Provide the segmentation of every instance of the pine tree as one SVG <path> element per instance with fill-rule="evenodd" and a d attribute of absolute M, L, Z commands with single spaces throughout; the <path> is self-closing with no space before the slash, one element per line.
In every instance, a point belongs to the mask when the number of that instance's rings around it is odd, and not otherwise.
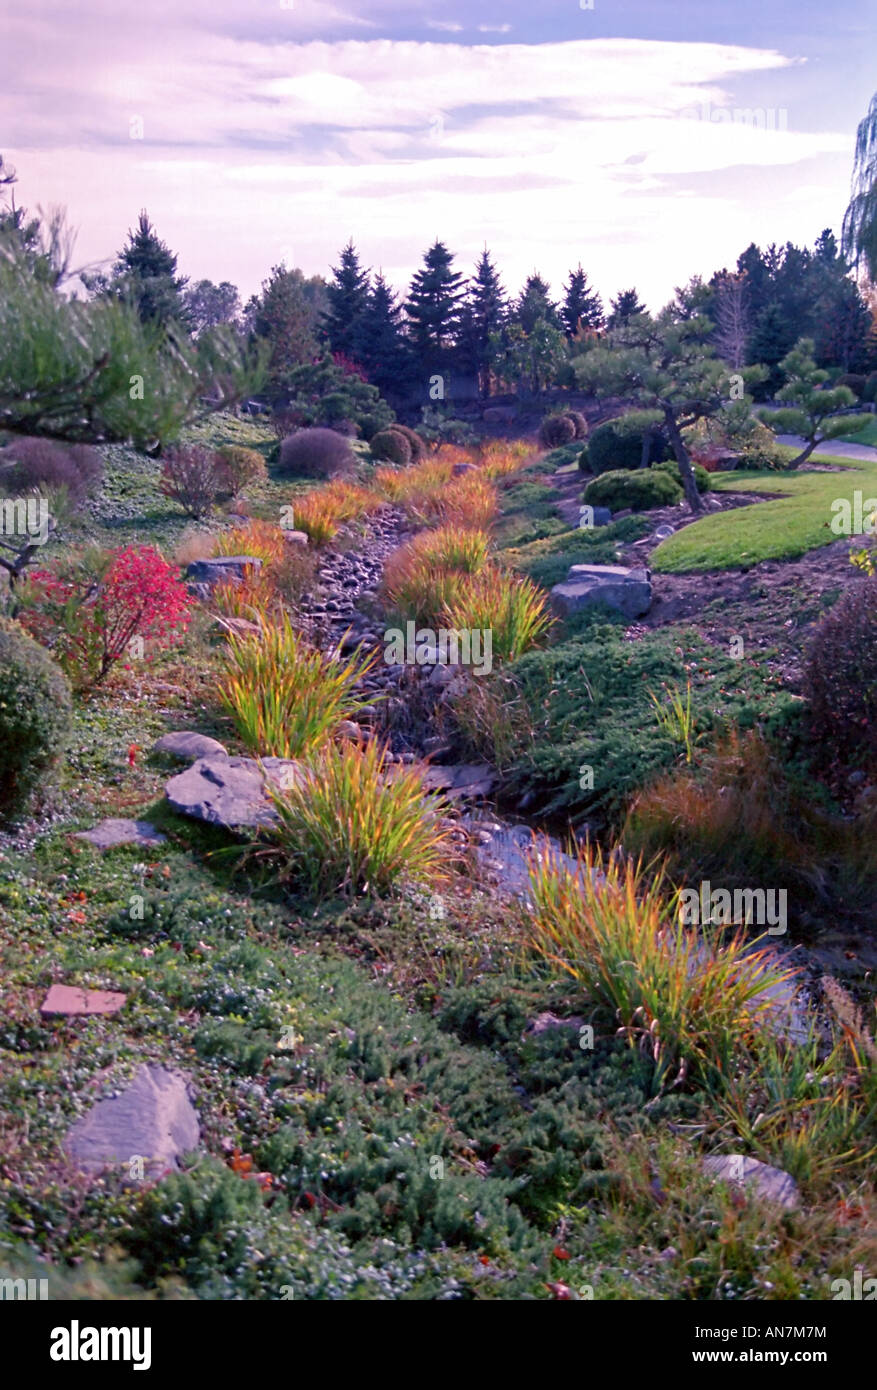
<path fill-rule="evenodd" d="M 763 399 L 772 394 L 779 388 L 783 379 L 779 364 L 791 349 L 795 341 L 794 331 L 784 313 L 776 303 L 769 303 L 757 317 L 747 348 L 748 361 L 752 364 L 761 364 L 768 369 L 768 377 L 756 389 L 757 398 Z"/>
<path fill-rule="evenodd" d="M 129 231 L 127 243 L 117 258 L 109 286 L 110 293 L 116 297 L 126 299 L 134 305 L 141 320 L 146 323 L 186 322 L 188 317 L 182 295 L 188 279 L 176 276 L 177 257 L 157 235 L 146 211 L 141 210 L 136 230 Z"/>
<path fill-rule="evenodd" d="M 334 280 L 327 285 L 328 309 L 322 324 L 332 350 L 356 362 L 361 360 L 361 336 L 364 318 L 369 302 L 369 273 L 361 267 L 352 239 L 340 252 L 340 265 L 333 268 Z"/>
<path fill-rule="evenodd" d="M 408 348 L 401 330 L 401 309 L 391 288 L 380 271 L 375 277 L 365 308 L 361 322 L 358 360 L 367 373 L 370 381 L 384 394 L 397 392 L 410 374 L 411 366 Z"/>
<path fill-rule="evenodd" d="M 408 318 L 410 339 L 419 368 L 425 369 L 440 365 L 447 361 L 457 339 L 460 319 L 460 302 L 463 296 L 462 275 L 453 270 L 453 256 L 442 242 L 437 241 L 425 254 L 423 267 L 414 275 L 405 306 Z"/>
<path fill-rule="evenodd" d="M 469 283 L 467 297 L 462 308 L 460 338 L 468 370 L 477 374 L 482 395 L 487 393 L 490 362 L 492 358 L 491 335 L 500 331 L 506 318 L 508 310 L 507 297 L 498 273 L 485 246 L 477 264 L 475 274 Z"/>
<path fill-rule="evenodd" d="M 567 336 L 570 340 L 582 329 L 598 329 L 602 326 L 604 319 L 602 302 L 599 293 L 589 287 L 587 276 L 580 263 L 575 271 L 570 272 L 568 281 L 564 288 L 564 301 L 560 311 L 560 316 Z"/>
<path fill-rule="evenodd" d="M 620 292 L 617 297 L 611 300 L 611 313 L 608 319 L 608 326 L 613 329 L 626 326 L 632 318 L 639 314 L 645 312 L 645 307 L 639 299 L 638 292 L 634 287 Z"/>
<path fill-rule="evenodd" d="M 543 322 L 556 329 L 562 328 L 557 308 L 550 298 L 550 285 L 535 271 L 528 277 L 514 308 L 514 317 L 526 334 L 530 334 L 538 322 Z"/>

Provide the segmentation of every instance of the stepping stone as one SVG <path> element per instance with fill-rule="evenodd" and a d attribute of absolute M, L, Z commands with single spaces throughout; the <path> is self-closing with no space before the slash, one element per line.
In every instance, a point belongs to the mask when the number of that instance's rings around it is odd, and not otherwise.
<path fill-rule="evenodd" d="M 181 814 L 231 830 L 260 828 L 276 823 L 277 816 L 266 790 L 266 779 L 279 790 L 287 789 L 303 776 L 296 761 L 273 757 L 263 758 L 260 763 L 254 759 L 239 756 L 199 758 L 192 766 L 174 777 L 166 784 L 165 793 L 170 806 Z"/>
<path fill-rule="evenodd" d="M 154 1065 L 142 1065 L 132 1080 L 118 1096 L 99 1101 L 70 1129 L 66 1141 L 67 1152 L 80 1168 L 90 1171 L 121 1164 L 129 1165 L 137 1158 L 162 1169 L 176 1166 L 179 1155 L 197 1148 L 200 1136 L 198 1117 L 189 1099 L 186 1078 L 180 1073 Z"/>
<path fill-rule="evenodd" d="M 213 756 L 228 757 L 227 749 L 216 739 L 196 732 L 180 731 L 169 733 L 159 738 L 153 745 L 152 751 L 167 754 L 182 761 L 191 763 L 200 758 Z"/>
<path fill-rule="evenodd" d="M 702 1165 L 705 1172 L 716 1180 L 741 1184 L 759 1198 L 792 1209 L 799 1204 L 799 1189 L 794 1179 L 786 1172 L 749 1157 L 735 1154 L 705 1157 Z"/>
<path fill-rule="evenodd" d="M 639 617 L 648 612 L 652 601 L 652 592 L 648 569 L 642 568 L 630 568 L 614 566 L 573 565 L 570 570 L 566 581 L 551 589 L 552 605 L 556 614 L 565 617 L 595 604 L 603 604 L 618 611 L 628 618 Z"/>
<path fill-rule="evenodd" d="M 109 1015 L 117 1013 L 125 1003 L 127 996 L 122 992 L 91 990 L 65 985 L 53 984 L 40 1008 L 40 1012 L 43 1017 L 54 1015 L 76 1016 Z"/>
<path fill-rule="evenodd" d="M 76 832 L 75 837 L 85 840 L 99 849 L 104 850 L 125 844 L 136 844 L 152 848 L 167 841 L 166 836 L 155 829 L 150 823 L 140 820 L 110 818 L 102 821 L 89 831 Z"/>

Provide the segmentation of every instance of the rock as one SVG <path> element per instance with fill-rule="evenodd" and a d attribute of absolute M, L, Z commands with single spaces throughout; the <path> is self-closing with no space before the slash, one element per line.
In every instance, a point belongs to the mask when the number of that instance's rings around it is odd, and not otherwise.
<path fill-rule="evenodd" d="M 496 778 L 494 773 L 488 765 L 459 764 L 448 766 L 430 766 L 425 769 L 423 775 L 424 786 L 430 791 L 442 791 L 445 796 L 455 799 L 468 799 L 483 798 L 489 796 L 495 784 Z"/>
<path fill-rule="evenodd" d="M 239 582 L 255 570 L 260 570 L 262 562 L 259 558 L 251 556 L 232 556 L 230 557 L 215 557 L 190 563 L 186 571 L 186 577 L 194 584 L 204 584 L 211 590 L 217 583 Z"/>
<path fill-rule="evenodd" d="M 751 1190 L 759 1198 L 776 1203 L 786 1208 L 795 1208 L 799 1202 L 799 1189 L 794 1179 L 786 1172 L 749 1157 L 733 1154 L 705 1157 L 702 1165 L 705 1172 L 716 1180 L 740 1183 Z"/>
<path fill-rule="evenodd" d="M 523 1036 L 528 1037 L 538 1036 L 548 1031 L 565 1028 L 577 1031 L 584 1026 L 584 1019 L 577 1016 L 565 1018 L 560 1018 L 549 1011 L 539 1014 L 527 1024 Z"/>
<path fill-rule="evenodd" d="M 40 1007 L 40 1012 L 43 1017 L 54 1015 L 76 1016 L 109 1015 L 117 1013 L 125 1003 L 127 996 L 122 992 L 91 990 L 65 985 L 53 984 Z"/>
<path fill-rule="evenodd" d="M 648 612 L 653 598 L 648 569 L 614 566 L 573 565 L 565 583 L 554 586 L 551 592 L 553 610 L 562 618 L 594 604 L 602 604 L 615 609 L 628 618 L 638 617 Z"/>
<path fill-rule="evenodd" d="M 298 530 L 283 530 L 283 539 L 292 545 L 305 546 L 309 545 L 309 538 L 306 532 Z"/>
<path fill-rule="evenodd" d="M 182 1074 L 154 1065 L 142 1065 L 132 1080 L 118 1096 L 99 1101 L 69 1131 L 66 1142 L 67 1150 L 79 1167 L 92 1171 L 119 1164 L 129 1165 L 135 1157 L 161 1169 L 176 1166 L 180 1155 L 197 1147 L 200 1135 L 197 1115 L 188 1097 L 186 1079 Z"/>
<path fill-rule="evenodd" d="M 304 775 L 295 761 L 274 757 L 263 758 L 260 763 L 253 759 L 238 756 L 200 758 L 190 767 L 170 780 L 165 789 L 167 799 L 172 808 L 181 814 L 232 830 L 244 828 L 254 829 L 270 825 L 276 821 L 276 813 L 266 792 L 266 779 L 278 790 L 287 789 Z"/>
<path fill-rule="evenodd" d="M 343 737 L 357 741 L 361 739 L 362 735 L 362 730 L 357 722 L 350 720 L 342 720 L 337 727 L 336 732 Z"/>
<path fill-rule="evenodd" d="M 669 524 L 662 524 L 655 529 L 654 538 L 658 540 L 662 540 L 667 538 L 675 533 L 675 528 Z"/>
<path fill-rule="evenodd" d="M 102 851 L 119 845 L 132 843 L 149 847 L 154 847 L 166 841 L 166 836 L 157 831 L 151 824 L 145 821 L 115 818 L 110 818 L 102 821 L 90 830 L 76 833 L 75 838 L 83 839 Z"/>
<path fill-rule="evenodd" d="M 259 624 L 240 617 L 233 617 L 217 616 L 216 620 L 221 627 L 237 636 L 243 637 L 248 636 L 261 636 L 263 629 Z"/>
<path fill-rule="evenodd" d="M 850 773 L 846 780 L 849 786 L 854 787 L 861 785 L 866 779 L 866 773 L 861 769 L 857 769 Z"/>
<path fill-rule="evenodd" d="M 474 472 L 478 471 L 476 465 L 462 461 L 454 464 L 452 470 L 452 477 L 459 477 Z"/>
<path fill-rule="evenodd" d="M 488 423 L 500 423 L 513 420 L 517 417 L 517 406 L 513 405 L 506 405 L 504 406 L 495 406 L 484 409 L 482 413 L 482 419 Z"/>
<path fill-rule="evenodd" d="M 228 757 L 227 749 L 217 740 L 205 735 L 189 731 L 175 731 L 162 736 L 154 743 L 152 751 L 167 754 L 184 762 L 191 763 L 202 757 Z"/>

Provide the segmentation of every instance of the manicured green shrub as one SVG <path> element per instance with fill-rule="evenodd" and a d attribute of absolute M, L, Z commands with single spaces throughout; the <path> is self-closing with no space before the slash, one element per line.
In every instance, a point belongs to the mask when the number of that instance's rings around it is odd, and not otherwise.
<path fill-rule="evenodd" d="M 307 428 L 283 440 L 280 450 L 278 468 L 281 473 L 300 477 L 331 478 L 352 471 L 355 459 L 348 441 L 334 430 L 326 428 Z"/>
<path fill-rule="evenodd" d="M 587 437 L 589 430 L 588 422 L 585 416 L 579 411 L 572 410 L 567 412 L 567 416 L 573 423 L 575 430 L 575 439 L 580 440 Z"/>
<path fill-rule="evenodd" d="M 412 461 L 412 452 L 411 445 L 406 436 L 392 426 L 377 433 L 370 442 L 370 449 L 373 457 L 378 460 L 388 462 L 398 466 L 408 466 Z"/>
<path fill-rule="evenodd" d="M 820 621 L 811 640 L 804 670 L 804 695 L 808 698 L 814 738 L 825 758 L 847 764 L 872 766 L 877 746 L 877 578 L 871 577 L 849 589 Z"/>
<path fill-rule="evenodd" d="M 651 439 L 646 462 L 660 461 L 670 455 L 669 443 L 661 427 L 662 417 L 659 412 L 640 410 L 611 419 L 596 427 L 580 460 L 580 469 L 596 473 L 639 468 L 643 461 L 643 443 L 646 433 L 650 433 Z"/>
<path fill-rule="evenodd" d="M 845 386 L 849 388 L 860 401 L 864 396 L 867 383 L 867 379 L 864 374 L 852 373 L 847 373 L 840 376 L 835 384 L 838 386 Z"/>
<path fill-rule="evenodd" d="M 69 683 L 47 652 L 14 621 L 0 617 L 0 819 L 10 819 L 26 810 L 42 787 L 47 787 L 51 775 L 64 753 L 72 728 L 72 701 Z"/>
<path fill-rule="evenodd" d="M 711 491 L 711 480 L 709 472 L 702 465 L 694 463 L 693 468 L 697 489 L 702 494 Z M 682 487 L 682 481 L 679 466 L 675 459 L 669 459 L 651 465 L 652 469 L 663 471 L 676 480 Z"/>
<path fill-rule="evenodd" d="M 417 463 L 425 456 L 426 450 L 424 441 L 414 429 L 400 423 L 396 422 L 387 427 L 390 431 L 403 435 L 410 445 L 412 463 Z"/>
<path fill-rule="evenodd" d="M 675 504 L 682 498 L 682 487 L 667 471 L 651 469 L 644 470 L 620 470 L 603 473 L 587 484 L 582 495 L 586 504 L 606 506 L 615 511 L 627 508 L 638 511 Z"/>
<path fill-rule="evenodd" d="M 864 400 L 871 403 L 877 403 L 877 371 L 869 374 L 866 380 L 865 387 L 862 398 Z"/>
<path fill-rule="evenodd" d="M 542 422 L 539 433 L 539 440 L 541 445 L 548 449 L 559 447 L 574 440 L 576 436 L 576 427 L 574 421 L 566 414 L 553 414 L 545 417 Z"/>

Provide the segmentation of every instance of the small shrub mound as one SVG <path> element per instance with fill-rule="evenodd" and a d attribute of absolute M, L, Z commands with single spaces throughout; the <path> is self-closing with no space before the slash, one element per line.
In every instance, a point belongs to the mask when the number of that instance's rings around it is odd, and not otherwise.
<path fill-rule="evenodd" d="M 74 507 L 80 505 L 89 493 L 95 489 L 103 476 L 103 462 L 97 450 L 85 445 L 68 445 L 41 438 L 24 437 L 13 441 L 0 451 L 0 491 L 17 495 L 34 492 L 46 495 L 64 489 Z"/>
<path fill-rule="evenodd" d="M 0 617 L 0 820 L 10 819 L 24 811 L 63 755 L 72 727 L 72 702 L 70 686 L 64 675 L 45 650 L 16 622 Z"/>
<path fill-rule="evenodd" d="M 311 428 L 301 430 L 282 441 L 277 468 L 281 474 L 303 477 L 333 478 L 352 470 L 356 460 L 347 439 L 330 428 Z"/>
<path fill-rule="evenodd" d="M 400 434 L 408 441 L 411 453 L 411 461 L 416 464 L 424 457 L 426 450 L 424 441 L 414 429 L 397 422 L 388 427 L 390 431 Z"/>
<path fill-rule="evenodd" d="M 160 487 L 162 494 L 179 503 L 187 514 L 197 520 L 208 516 L 219 497 L 221 485 L 217 470 L 217 460 L 215 452 L 201 445 L 185 445 L 179 444 L 168 449 L 162 464 Z"/>
<path fill-rule="evenodd" d="M 567 414 L 554 414 L 544 418 L 540 427 L 539 440 L 543 447 L 550 449 L 559 447 L 572 441 L 577 437 L 575 421 Z"/>
<path fill-rule="evenodd" d="M 234 499 L 250 484 L 268 478 L 265 462 L 261 454 L 256 450 L 236 445 L 223 445 L 217 452 L 215 466 L 219 498 Z"/>
<path fill-rule="evenodd" d="M 575 430 L 575 439 L 580 440 L 587 437 L 589 430 L 588 423 L 586 417 L 579 411 L 572 410 L 567 412 L 567 416 L 573 423 Z"/>
<path fill-rule="evenodd" d="M 871 577 L 849 590 L 820 621 L 811 640 L 804 669 L 804 693 L 809 702 L 811 723 L 814 739 L 830 760 L 846 765 L 872 765 L 877 746 L 877 578 Z"/>
<path fill-rule="evenodd" d="M 249 749 L 262 755 L 296 758 L 324 743 L 340 721 L 354 717 L 364 701 L 357 699 L 352 690 L 370 667 L 355 654 L 345 663 L 334 659 L 308 644 L 294 628 L 287 614 L 275 625 L 263 623 L 261 633 L 244 636 L 230 635 L 224 671 L 219 688 L 220 700 L 233 716 L 240 736 Z"/>
<path fill-rule="evenodd" d="M 693 463 L 694 476 L 698 492 L 702 494 L 709 492 L 712 486 L 709 472 L 701 464 Z M 681 474 L 678 463 L 674 458 L 651 465 L 652 469 L 665 472 L 674 479 L 681 488 L 682 482 Z"/>
<path fill-rule="evenodd" d="M 655 411 L 631 411 L 625 415 L 605 421 L 594 430 L 580 458 L 580 469 L 597 474 L 609 471 L 638 469 L 643 463 L 659 461 L 670 456 L 669 442 L 661 428 L 661 414 Z M 650 441 L 648 451 L 644 460 L 644 438 L 648 433 Z"/>
<path fill-rule="evenodd" d="M 844 386 L 851 390 L 856 397 L 860 400 L 864 398 L 868 380 L 864 374 L 848 373 L 840 376 L 835 384 L 838 386 Z"/>
<path fill-rule="evenodd" d="M 363 747 L 349 742 L 327 746 L 311 761 L 302 784 L 272 797 L 280 824 L 270 832 L 281 863 L 281 879 L 296 883 L 316 895 L 386 893 L 405 880 L 434 886 L 446 879 L 451 850 L 448 828 L 442 825 L 442 802 L 427 797 L 419 770 L 387 763 L 385 751 L 373 740 Z"/>
<path fill-rule="evenodd" d="M 378 460 L 391 463 L 397 466 L 404 467 L 409 465 L 412 461 L 412 445 L 406 436 L 394 426 L 381 431 L 372 438 L 369 446 L 373 457 Z"/>
<path fill-rule="evenodd" d="M 678 503 L 683 495 L 681 485 L 667 472 L 652 468 L 645 470 L 620 470 L 603 473 L 587 484 L 582 495 L 586 504 L 607 506 L 614 511 L 629 508 L 637 512 Z"/>

